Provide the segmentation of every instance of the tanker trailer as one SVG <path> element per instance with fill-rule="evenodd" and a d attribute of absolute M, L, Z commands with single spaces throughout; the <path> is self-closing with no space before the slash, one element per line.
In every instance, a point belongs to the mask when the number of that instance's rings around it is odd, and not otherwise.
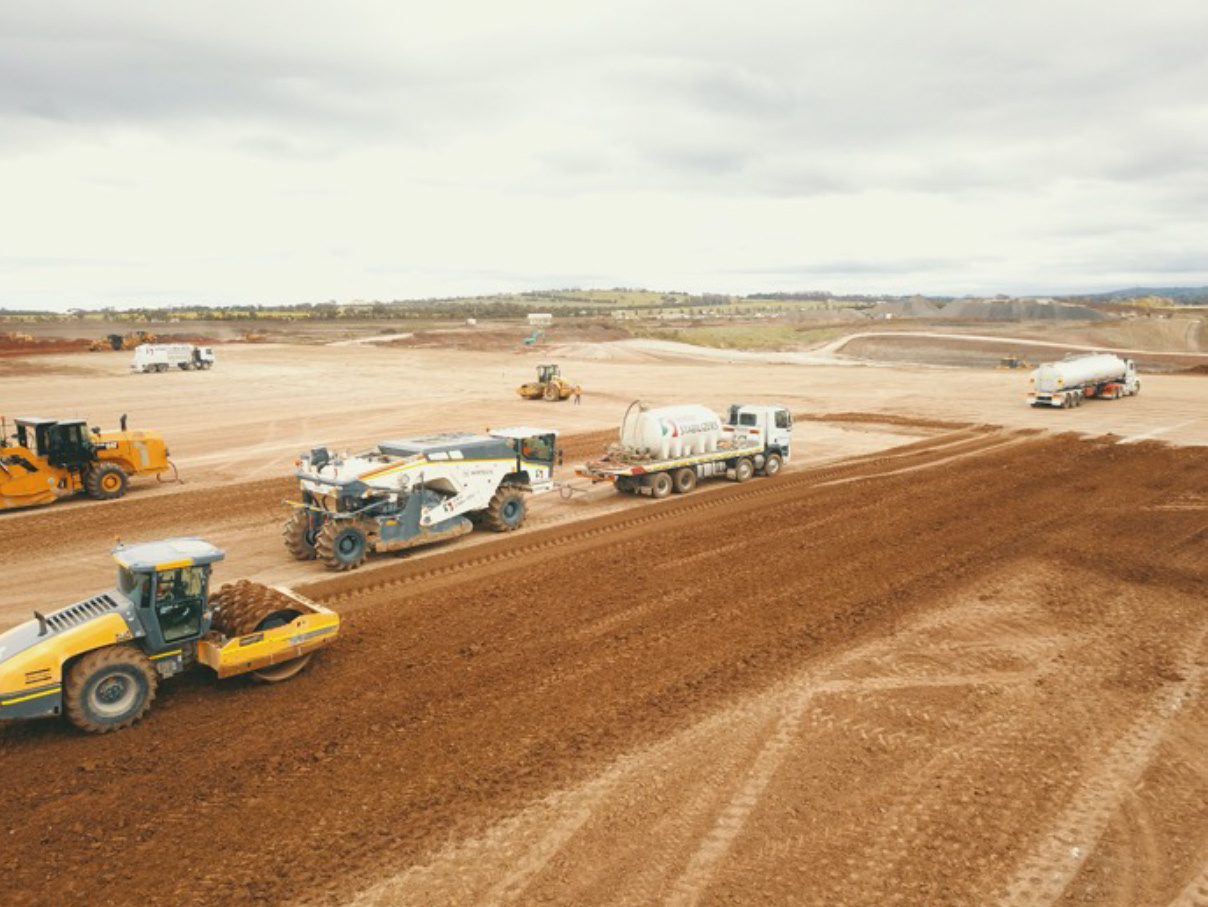
<path fill-rule="evenodd" d="M 1134 360 L 1121 358 L 1113 354 L 1093 353 L 1070 356 L 1057 362 L 1043 364 L 1031 373 L 1028 401 L 1032 406 L 1047 406 L 1068 408 L 1080 405 L 1083 399 L 1093 397 L 1117 399 L 1123 396 L 1134 396 L 1141 391 Z"/>
<path fill-rule="evenodd" d="M 576 473 L 595 482 L 610 481 L 619 492 L 662 498 L 673 492 L 688 493 L 694 489 L 699 479 L 720 475 L 742 483 L 757 473 L 770 477 L 777 475 L 790 457 L 792 418 L 786 407 L 771 405 L 732 404 L 724 420 L 707 407 L 695 404 L 650 408 L 636 400 L 627 410 L 621 424 L 619 443 L 612 444 L 601 459 L 586 463 Z"/>

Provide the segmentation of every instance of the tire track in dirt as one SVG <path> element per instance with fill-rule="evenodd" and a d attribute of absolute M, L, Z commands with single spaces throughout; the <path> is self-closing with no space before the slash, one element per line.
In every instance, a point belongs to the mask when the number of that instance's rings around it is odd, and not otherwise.
<path fill-rule="evenodd" d="M 1112 746 L 1107 756 L 1082 783 L 1075 797 L 1050 833 L 1020 866 L 999 902 L 1005 905 L 1024 903 L 1052 903 L 1057 901 L 1092 853 L 1121 802 L 1148 767 L 1171 721 L 1189 701 L 1196 701 L 1203 692 L 1208 661 L 1202 657 L 1208 626 L 1200 626 L 1188 643 L 1177 666 L 1181 679 L 1170 684 Z"/>
<path fill-rule="evenodd" d="M 53 723 L 0 728 L 0 795 L 8 807 L 0 823 L 0 898 L 32 903 L 297 901 L 337 903 L 406 872 L 418 873 L 448 846 L 471 845 L 497 828 L 502 864 L 477 857 L 448 879 L 427 875 L 433 896 L 393 902 L 474 903 L 473 893 L 524 902 L 646 903 L 668 897 L 779 727 L 783 691 L 817 696 L 798 720 L 810 772 L 801 770 L 796 746 L 781 750 L 797 771 L 769 771 L 763 796 L 735 807 L 744 824 L 712 866 L 701 900 L 784 902 L 796 893 L 835 903 L 876 900 L 889 886 L 921 903 L 981 902 L 1003 888 L 1008 868 L 1026 858 L 1033 838 L 1010 830 L 1032 822 L 1039 836 L 1062 814 L 1063 798 L 1016 800 L 1050 760 L 1097 745 L 1151 702 L 1168 650 L 1203 579 L 1196 549 L 1153 552 L 1154 533 L 1184 538 L 1201 517 L 1194 511 L 1150 511 L 1144 506 L 1208 484 L 1203 451 L 1039 437 L 952 461 L 941 468 L 828 487 L 777 479 L 631 509 L 663 515 L 562 545 L 551 542 L 473 570 L 481 551 L 441 552 L 443 572 L 416 583 L 332 587 L 349 607 L 340 641 L 290 684 L 267 688 L 188 677 L 166 684 L 149 719 L 119 735 L 84 739 Z M 935 758 L 929 777 L 966 780 L 947 771 L 1003 715 L 1015 715 L 1020 742 L 989 753 L 975 767 L 988 798 L 980 804 L 934 794 L 918 826 L 914 859 L 878 869 L 866 860 L 872 838 L 890 833 L 879 807 L 915 785 L 914 770 Z M 966 589 L 999 581 L 1040 557 L 1059 560 L 1066 579 L 1036 600 L 1047 636 L 1031 641 L 991 597 L 972 603 L 988 620 L 970 628 L 944 609 Z M 1111 644 L 1094 647 L 1090 689 L 1045 646 L 1079 654 L 1090 629 Z M 1130 514 L 1106 565 L 1095 529 Z M 1118 580 L 1128 577 L 1107 621 L 1085 608 Z M 1079 734 L 1053 743 L 1029 730 L 1065 722 Z M 929 857 L 971 856 L 992 844 L 1001 849 L 1001 864 Z M 598 811 L 602 795 L 623 797 L 617 822 Z M 945 638 L 931 646 L 935 630 L 907 633 L 938 613 Z M 1001 845 L 987 827 L 1000 813 L 1012 823 Z M 673 763 L 641 759 L 677 739 Z M 684 559 L 743 539 L 749 548 Z M 155 814 L 129 808 L 157 791 Z M 616 766 L 615 787 L 590 787 Z M 828 670 L 852 650 L 872 655 Z M 699 504 L 735 494 L 725 511 Z M 1000 631 L 1008 640 L 1000 653 L 985 636 Z M 280 859 L 282 854 L 322 854 L 322 859 Z M 1071 680 L 1057 689 L 1032 681 Z"/>

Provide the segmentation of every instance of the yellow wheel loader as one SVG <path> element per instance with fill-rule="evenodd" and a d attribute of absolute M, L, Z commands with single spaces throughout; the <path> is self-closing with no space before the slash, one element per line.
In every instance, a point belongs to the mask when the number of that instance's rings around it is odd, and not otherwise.
<path fill-rule="evenodd" d="M 123 415 L 119 432 L 103 432 L 96 428 L 89 429 L 83 421 L 19 418 L 14 421 L 14 438 L 8 438 L 8 420 L 0 420 L 0 510 L 49 504 L 63 497 L 84 493 L 102 501 L 125 495 L 130 476 L 160 475 L 174 471 L 165 442 L 156 431 L 126 431 L 126 419 Z"/>
<path fill-rule="evenodd" d="M 550 402 L 554 402 L 566 400 L 574 393 L 575 385 L 561 377 L 560 368 L 557 364 L 549 364 L 537 366 L 537 380 L 533 382 L 528 382 L 517 388 L 517 393 L 525 399 L 536 400 L 542 399 Z"/>
<path fill-rule="evenodd" d="M 199 538 L 181 538 L 117 547 L 113 552 L 118 568 L 116 587 L 90 599 L 44 614 L 35 611 L 33 619 L 0 635 L 0 721 L 64 715 L 82 731 L 102 733 L 128 727 L 149 710 L 160 682 L 197 664 L 210 668 L 221 678 L 247 673 L 261 682 L 278 682 L 298 674 L 316 650 L 334 639 L 339 629 L 339 615 L 291 591 L 242 581 L 209 595 L 210 569 L 225 553 Z"/>

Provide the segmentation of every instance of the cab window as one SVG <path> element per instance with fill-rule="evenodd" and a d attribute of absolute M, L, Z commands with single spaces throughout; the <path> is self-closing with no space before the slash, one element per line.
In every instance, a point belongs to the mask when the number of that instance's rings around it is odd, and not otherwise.
<path fill-rule="evenodd" d="M 181 640 L 199 635 L 205 601 L 206 585 L 206 571 L 204 567 L 188 567 L 162 571 L 156 574 L 155 611 L 165 643 Z"/>
<path fill-rule="evenodd" d="M 791 427 L 791 420 L 790 415 L 787 410 L 777 410 L 775 414 L 775 426 L 778 428 L 784 428 L 786 429 Z"/>
<path fill-rule="evenodd" d="M 754 413 L 742 413 L 739 417 L 738 425 L 749 426 L 757 426 L 757 415 Z"/>
<path fill-rule="evenodd" d="M 138 606 L 144 606 L 148 603 L 145 600 L 148 575 L 141 573 L 137 573 L 121 566 L 118 571 L 118 590 Z"/>
<path fill-rule="evenodd" d="M 521 456 L 527 459 L 546 461 L 552 461 L 553 455 L 553 448 L 546 436 L 535 436 L 523 439 L 520 443 Z"/>

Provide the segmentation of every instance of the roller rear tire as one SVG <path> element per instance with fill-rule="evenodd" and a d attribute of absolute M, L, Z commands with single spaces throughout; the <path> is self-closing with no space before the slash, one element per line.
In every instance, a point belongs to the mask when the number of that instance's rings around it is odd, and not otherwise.
<path fill-rule="evenodd" d="M 84 655 L 69 670 L 63 693 L 65 711 L 70 722 L 78 728 L 89 733 L 106 733 L 130 726 L 137 721 L 148 711 L 155 696 L 158 679 L 150 659 L 141 651 L 130 646 L 114 645 L 95 650 Z"/>

